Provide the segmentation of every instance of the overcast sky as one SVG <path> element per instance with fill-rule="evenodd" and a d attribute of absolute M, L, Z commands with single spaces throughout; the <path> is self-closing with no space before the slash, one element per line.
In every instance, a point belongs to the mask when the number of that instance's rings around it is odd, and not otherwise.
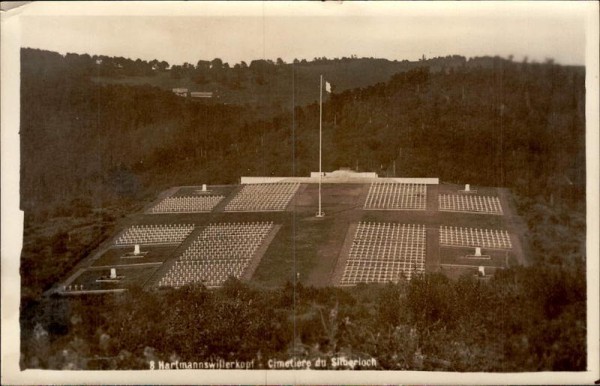
<path fill-rule="evenodd" d="M 585 64 L 586 16 L 590 9 L 587 3 L 559 2 L 460 3 L 456 2 L 380 2 L 358 3 L 338 2 L 282 3 L 223 4 L 190 2 L 163 4 L 70 4 L 68 9 L 52 4 L 32 4 L 23 13 L 21 28 L 21 46 L 41 48 L 62 53 L 71 52 L 136 58 L 165 60 L 174 65 L 218 57 L 231 64 L 260 58 L 273 59 L 280 57 L 289 62 L 295 58 L 358 56 L 416 60 L 424 54 L 428 57 L 457 54 L 469 57 L 487 55 L 513 56 L 517 61 L 526 56 L 531 60 L 542 61 L 549 57 L 562 64 Z"/>

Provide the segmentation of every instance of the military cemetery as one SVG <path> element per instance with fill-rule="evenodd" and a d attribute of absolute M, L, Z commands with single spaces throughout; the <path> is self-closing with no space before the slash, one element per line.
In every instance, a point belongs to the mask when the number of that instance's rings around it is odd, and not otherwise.
<path fill-rule="evenodd" d="M 524 263 L 521 242 L 506 217 L 514 217 L 509 203 L 512 198 L 506 189 L 478 188 L 496 192 L 494 196 L 478 196 L 473 188 L 468 195 L 458 186 L 439 185 L 437 180 L 380 178 L 375 175 L 364 176 L 349 170 L 330 172 L 323 193 L 324 208 L 329 209 L 331 204 L 346 208 L 356 221 L 335 225 L 336 231 L 331 235 L 340 247 L 318 257 L 329 265 L 316 265 L 303 274 L 310 284 L 321 286 L 354 286 L 361 283 L 398 283 L 429 272 L 449 272 L 455 278 L 458 272 L 486 278 L 497 270 Z M 249 183 L 229 187 L 230 195 L 206 195 L 219 187 L 202 184 L 196 187 L 178 187 L 162 193 L 149 211 L 136 215 L 137 222 L 123 229 L 106 248 L 94 252 L 76 275 L 56 284 L 59 293 L 70 295 L 100 291 L 107 289 L 126 289 L 126 285 L 133 283 L 150 288 L 177 288 L 191 284 L 202 284 L 210 288 L 219 287 L 230 277 L 252 282 L 255 273 L 261 274 L 261 263 L 277 270 L 275 251 L 296 249 L 297 245 L 284 245 L 276 233 L 289 231 L 289 216 L 312 219 L 314 215 L 308 207 L 317 201 L 318 192 L 307 187 L 318 185 L 318 178 L 312 177 L 241 178 Z M 95 262 L 103 259 L 111 262 L 110 270 L 125 266 L 130 272 L 138 266 L 147 272 L 149 265 L 156 270 L 151 275 L 137 275 L 135 280 L 99 280 L 92 273 L 102 274 Z M 117 260 L 106 257 L 125 246 L 135 248 Z M 493 269 L 484 274 L 481 268 L 481 260 L 489 260 L 493 254 Z M 83 283 L 76 291 L 64 289 L 67 282 Z M 157 247 L 173 246 L 160 252 L 160 259 L 150 259 Z M 337 216 L 334 209 L 326 218 L 334 221 Z M 300 222 L 294 225 L 299 234 L 305 225 Z M 315 282 L 312 277 L 327 277 L 327 281 Z M 335 188 L 335 199 L 331 201 L 330 188 Z M 191 191 L 198 192 L 193 196 L 180 195 Z M 168 217 L 154 217 L 158 212 Z M 358 189 L 359 195 L 352 194 L 353 189 Z M 287 278 L 281 277 L 279 282 L 283 283 Z"/>

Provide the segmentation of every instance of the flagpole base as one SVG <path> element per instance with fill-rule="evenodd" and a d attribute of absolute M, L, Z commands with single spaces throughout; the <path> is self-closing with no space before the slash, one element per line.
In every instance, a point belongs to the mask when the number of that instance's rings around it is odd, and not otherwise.
<path fill-rule="evenodd" d="M 320 218 L 325 216 L 325 213 L 323 212 L 317 212 L 316 217 Z"/>

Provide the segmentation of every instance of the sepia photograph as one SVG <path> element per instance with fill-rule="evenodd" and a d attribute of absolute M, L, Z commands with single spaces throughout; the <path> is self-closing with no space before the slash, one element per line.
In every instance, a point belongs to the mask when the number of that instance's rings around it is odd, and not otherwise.
<path fill-rule="evenodd" d="M 598 9 L 598 2 L 326 2 L 15 2 L 2 10 L 2 383 L 362 383 L 595 383 L 599 375 L 598 296 Z"/>

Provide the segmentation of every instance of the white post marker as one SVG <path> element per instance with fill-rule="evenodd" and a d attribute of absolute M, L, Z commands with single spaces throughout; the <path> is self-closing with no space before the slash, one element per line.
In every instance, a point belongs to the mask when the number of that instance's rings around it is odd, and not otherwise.
<path fill-rule="evenodd" d="M 205 192 L 207 191 L 207 186 L 208 185 L 204 184 L 202 186 L 202 191 Z"/>
<path fill-rule="evenodd" d="M 112 279 L 116 279 L 117 275 L 116 274 L 116 270 L 115 268 L 111 268 L 110 274 L 110 278 Z"/>
<path fill-rule="evenodd" d="M 482 256 L 481 253 L 481 247 L 476 247 L 475 250 L 475 256 Z"/>
<path fill-rule="evenodd" d="M 320 78 L 320 110 L 319 133 L 319 206 L 318 210 L 317 217 L 324 217 L 324 213 L 322 210 L 321 186 L 322 182 L 322 124 L 322 106 L 323 76 L 321 73 Z M 331 87 L 329 83 L 325 81 L 325 87 L 327 92 L 331 92 Z"/>
<path fill-rule="evenodd" d="M 485 276 L 485 267 L 483 266 L 479 266 L 479 270 L 478 270 L 480 275 L 483 276 Z"/>
<path fill-rule="evenodd" d="M 318 208 L 317 217 L 323 217 L 322 209 L 321 204 L 321 194 L 322 172 L 322 99 L 323 77 L 324 76 L 320 75 L 320 114 L 319 131 L 320 129 L 319 136 L 319 187 Z"/>
<path fill-rule="evenodd" d="M 139 244 L 135 244 L 134 249 L 134 255 L 139 255 L 140 253 L 140 246 Z"/>
<path fill-rule="evenodd" d="M 465 187 L 465 191 L 468 192 L 470 191 L 470 184 L 466 184 Z"/>

